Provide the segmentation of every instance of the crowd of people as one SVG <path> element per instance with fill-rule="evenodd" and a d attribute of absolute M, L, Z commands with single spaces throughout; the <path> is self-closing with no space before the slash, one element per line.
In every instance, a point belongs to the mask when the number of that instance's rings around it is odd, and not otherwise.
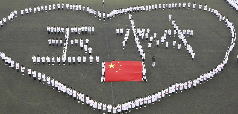
<path fill-rule="evenodd" d="M 78 46 L 78 42 L 80 45 L 81 50 L 85 49 L 84 50 L 85 53 L 89 53 L 89 61 L 91 65 L 93 63 L 93 59 L 92 52 L 93 48 L 91 46 L 87 46 L 89 45 L 89 39 L 85 39 L 85 44 L 84 41 L 82 38 L 78 40 L 77 38 L 70 40 L 70 44 L 69 41 L 70 28 L 67 26 L 66 28 L 62 27 L 49 26 L 48 24 L 47 30 L 48 34 L 57 34 L 55 33 L 62 34 L 60 33 L 65 34 L 65 38 L 64 40 L 61 38 L 49 38 L 48 41 L 49 46 L 63 46 L 62 60 L 58 55 L 57 59 L 57 63 L 60 65 L 61 61 L 65 66 L 66 60 L 70 66 L 71 63 L 75 64 L 77 58 L 77 61 L 79 65 L 81 62 L 82 59 L 83 62 L 83 64 L 86 64 L 86 59 L 87 61 L 85 54 L 82 58 L 83 58 L 83 60 L 79 54 L 78 57 L 75 57 L 74 54 L 71 58 L 71 56 L 66 57 L 68 45 L 69 46 L 73 47 L 74 46 Z M 45 63 L 45 59 L 47 61 L 48 65 L 54 65 L 55 61 L 55 58 L 53 55 L 52 58 L 51 58 L 47 56 L 47 57 L 42 56 L 41 59 L 36 59 L 36 56 L 35 58 L 34 54 L 32 58 L 34 65 L 36 61 L 40 61 L 37 63 L 39 64 L 42 59 L 42 61 L 43 65 Z M 92 31 L 90 26 L 89 25 L 90 31 L 89 29 L 85 31 L 85 29 L 79 31 L 76 29 L 78 29 L 77 27 L 71 28 L 71 34 L 85 34 L 89 33 L 90 34 L 95 31 L 93 26 L 93 31 Z M 99 65 L 99 55 L 97 54 L 95 58 L 96 58 L 97 65 L 98 63 Z M 81 27 L 79 29 L 83 28 L 85 27 Z M 85 28 L 88 28 L 86 25 Z"/>
<path fill-rule="evenodd" d="M 161 40 L 162 45 L 165 42 L 166 45 L 165 46 L 167 50 L 169 46 L 169 42 L 167 40 L 166 42 L 167 34 L 170 38 L 172 35 L 172 30 L 170 29 L 167 30 L 167 29 L 164 30 L 164 34 L 165 35 L 161 36 L 161 39 L 157 38 L 157 33 L 151 33 L 151 37 L 150 34 L 150 30 L 149 28 L 145 29 L 146 28 L 139 28 L 139 26 L 136 30 L 135 28 L 136 34 L 143 42 L 144 36 L 146 41 L 150 41 L 148 42 L 148 46 L 149 50 L 152 46 L 154 40 L 158 48 Z M 180 30 L 178 25 L 176 23 L 174 19 L 172 21 L 172 25 L 174 28 L 174 38 L 177 34 L 178 36 L 178 37 L 184 45 L 187 51 L 191 56 L 193 61 L 195 54 L 193 50 L 191 45 L 190 45 L 186 39 L 186 37 L 192 37 L 193 35 L 193 29 L 188 29 Z M 179 51 L 181 48 L 181 42 L 177 43 L 176 40 L 173 40 L 172 44 L 174 49 L 176 47 L 176 43 Z M 142 55 L 143 59 L 145 55 L 144 54 L 143 49 L 139 48 L 140 46 L 139 44 L 138 46 L 141 57 Z M 125 47 L 125 45 L 127 41 L 128 37 L 126 36 L 125 35 L 124 40 L 122 43 L 123 45 L 123 50 Z M 172 14 L 171 16 L 169 13 L 169 21 L 171 21 Z M 131 15 L 129 13 L 129 19 L 131 19 Z"/>
<path fill-rule="evenodd" d="M 129 14 L 129 19 L 131 23 L 131 27 L 133 32 L 134 39 L 137 46 L 137 49 L 140 54 L 140 58 L 141 57 L 143 62 L 142 63 L 142 79 L 145 83 L 147 81 L 146 74 L 146 69 L 144 61 L 145 59 L 145 51 L 144 53 L 143 48 L 140 42 L 140 40 L 137 34 L 134 20 L 133 19 L 131 14 Z M 127 35 L 128 37 L 129 35 L 129 31 Z"/>
<path fill-rule="evenodd" d="M 27 72 L 28 76 L 33 78 L 33 80 L 38 80 L 39 83 L 46 84 L 53 89 L 58 91 L 60 93 L 64 94 L 68 97 L 72 98 L 79 103 L 81 102 L 83 104 L 85 103 L 93 109 L 104 113 L 108 112 L 109 113 L 125 113 L 130 112 L 134 109 L 138 109 L 155 103 L 160 101 L 166 97 L 179 92 L 183 92 L 184 90 L 188 90 L 192 88 L 196 88 L 200 84 L 204 83 L 212 79 L 220 72 L 221 72 L 228 61 L 228 56 L 235 46 L 236 36 L 234 25 L 233 23 L 229 21 L 228 17 L 226 17 L 216 10 L 211 8 L 204 4 L 204 10 L 213 13 L 219 20 L 224 22 L 231 33 L 232 38 L 231 43 L 226 52 L 223 61 L 218 65 L 209 71 L 193 79 L 186 81 L 178 82 L 174 83 L 167 87 L 163 89 L 153 93 L 146 96 L 136 97 L 135 99 L 126 101 L 120 104 L 106 104 L 96 100 L 81 92 L 74 89 L 68 85 L 43 73 L 30 68 L 31 67 L 26 68 L 26 67 L 15 61 L 11 57 L 6 55 L 4 52 L 0 52 L 0 57 L 7 67 L 8 66 L 14 70 L 16 69 L 17 72 L 21 72 L 23 76 Z M 155 5 L 136 6 L 118 10 L 114 10 L 107 15 L 112 16 L 116 15 L 121 14 L 128 12 L 132 13 L 133 12 L 145 11 L 156 10 L 157 8 L 157 4 Z M 131 14 L 129 14 L 132 29 L 139 53 L 143 49 L 140 43 L 139 38 L 136 31 L 135 24 Z M 164 9 L 162 10 L 178 8 L 179 9 L 183 7 L 185 9 L 186 7 L 186 3 L 173 3 L 169 4 L 159 4 L 159 9 Z M 66 10 L 79 10 L 92 12 L 92 10 L 88 7 L 83 6 L 79 8 L 79 5 L 72 5 L 66 4 Z M 39 6 L 33 8 L 34 12 L 51 11 L 51 6 L 50 4 L 48 10 L 48 6 Z M 32 8 L 28 8 L 30 9 L 20 10 L 22 15 L 27 14 L 32 12 Z M 64 3 L 60 4 L 58 2 L 57 6 L 58 10 L 62 9 L 62 11 L 64 7 Z M 6 26 L 6 19 L 3 18 L 2 23 L 0 20 L 1 29 L 3 26 L 3 22 Z M 186 36 L 181 32 L 177 31 L 180 37 L 184 38 Z M 69 33 L 69 28 L 64 36 L 68 39 Z M 14 17 L 12 13 L 11 15 L 12 19 L 9 20 L 13 20 L 17 13 L 14 12 Z M 55 10 L 57 5 L 53 4 L 52 9 Z M 190 1 L 187 6 L 189 10 L 191 4 Z M 203 9 L 201 3 L 199 6 L 199 10 Z M 196 4 L 194 1 L 193 8 L 194 9 L 196 8 Z M 129 37 L 129 29 L 125 34 Z M 36 59 L 37 64 L 38 59 L 43 59 L 38 57 L 37 55 Z M 142 60 L 144 60 L 145 56 L 141 55 Z M 145 65 L 143 62 L 143 69 L 144 71 Z M 67 51 L 67 44 L 63 44 L 66 46 Z M 102 65 L 106 63 L 102 63 Z M 143 77 L 144 79 L 144 74 Z"/>
<path fill-rule="evenodd" d="M 233 7 L 237 12 L 238 10 L 238 0 L 226 0 L 226 2 L 228 2 L 232 8 Z"/>

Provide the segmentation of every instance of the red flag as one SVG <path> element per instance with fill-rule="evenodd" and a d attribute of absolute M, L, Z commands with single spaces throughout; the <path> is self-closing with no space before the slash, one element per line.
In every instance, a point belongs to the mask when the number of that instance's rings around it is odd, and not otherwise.
<path fill-rule="evenodd" d="M 106 62 L 105 65 L 105 82 L 120 81 L 142 81 L 142 62 L 140 61 L 114 61 L 110 62 Z"/>

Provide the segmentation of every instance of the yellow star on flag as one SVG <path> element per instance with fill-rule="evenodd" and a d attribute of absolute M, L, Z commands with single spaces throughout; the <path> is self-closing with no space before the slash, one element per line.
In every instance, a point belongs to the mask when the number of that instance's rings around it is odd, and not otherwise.
<path fill-rule="evenodd" d="M 109 66 L 110 68 L 114 68 L 115 63 L 113 66 L 112 62 Z"/>

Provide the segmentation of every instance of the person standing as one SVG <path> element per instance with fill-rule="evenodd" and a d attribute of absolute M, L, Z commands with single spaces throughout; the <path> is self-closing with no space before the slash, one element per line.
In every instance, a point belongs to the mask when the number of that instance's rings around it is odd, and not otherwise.
<path fill-rule="evenodd" d="M 54 65 L 55 61 L 55 57 L 53 55 L 52 57 L 52 65 Z"/>
<path fill-rule="evenodd" d="M 117 106 L 114 104 L 113 110 L 113 114 L 116 114 L 117 110 Z"/>
<path fill-rule="evenodd" d="M 124 34 L 123 33 L 123 28 L 120 28 L 120 35 Z"/>
<path fill-rule="evenodd" d="M 78 101 L 78 103 L 80 103 L 81 95 L 80 91 L 77 92 L 77 97 L 76 97 Z"/>
<path fill-rule="evenodd" d="M 152 45 L 152 42 L 150 42 L 152 41 L 148 42 L 148 48 L 150 49 Z"/>
<path fill-rule="evenodd" d="M 176 45 L 176 41 L 174 39 L 173 43 L 173 47 L 174 49 Z"/>
<path fill-rule="evenodd" d="M 152 59 L 152 66 L 155 67 L 155 56 L 153 56 Z"/>
<path fill-rule="evenodd" d="M 61 5 L 63 11 L 64 8 L 64 4 L 63 1 Z"/>
<path fill-rule="evenodd" d="M 33 54 L 32 58 L 34 66 L 36 63 L 36 58 Z"/>
<path fill-rule="evenodd" d="M 66 96 L 66 85 L 64 84 L 62 84 L 62 88 L 61 89 L 63 90 L 61 90 Z"/>
<path fill-rule="evenodd" d="M 237 56 L 237 64 L 238 62 L 238 54 Z"/>
<path fill-rule="evenodd" d="M 76 59 L 74 55 L 72 57 L 72 61 L 75 66 L 75 63 Z"/>
<path fill-rule="evenodd" d="M 30 78 L 32 73 L 30 68 L 28 66 L 28 74 Z"/>
<path fill-rule="evenodd" d="M 168 43 L 170 42 L 166 41 L 166 50 L 168 47 Z"/>
<path fill-rule="evenodd" d="M 77 58 L 78 64 L 78 66 L 81 62 L 81 56 L 79 54 Z"/>
<path fill-rule="evenodd" d="M 182 81 L 179 85 L 179 88 L 181 89 L 179 89 L 182 94 L 182 90 L 184 89 L 184 83 Z"/>
<path fill-rule="evenodd" d="M 123 44 L 123 49 L 125 49 L 125 45 L 126 41 L 125 40 L 121 43 Z"/>
<path fill-rule="evenodd" d="M 81 101 L 83 105 L 84 103 L 84 93 L 81 93 Z"/>
<path fill-rule="evenodd" d="M 41 72 L 38 72 L 38 78 L 39 84 L 41 82 L 41 78 L 42 78 Z"/>
<path fill-rule="evenodd" d="M 168 89 L 169 95 L 170 97 L 172 95 L 173 91 L 173 86 L 171 84 Z"/>
<path fill-rule="evenodd" d="M 188 86 L 189 90 L 192 86 L 192 81 L 191 78 L 188 82 L 187 88 Z"/>
<path fill-rule="evenodd" d="M 14 60 L 11 60 L 10 64 L 11 62 L 11 66 L 12 70 L 14 70 L 15 64 L 14 65 Z"/>
<path fill-rule="evenodd" d="M 100 100 L 98 103 L 98 111 L 101 112 L 102 106 L 102 104 Z"/>
<path fill-rule="evenodd" d="M 87 94 L 86 97 L 86 103 L 88 107 L 89 105 L 89 98 L 90 98 Z"/>
<path fill-rule="evenodd" d="M 89 39 L 85 39 L 85 44 L 88 45 L 89 41 Z"/>
<path fill-rule="evenodd" d="M 118 114 L 122 113 L 121 112 L 121 104 L 118 104 L 117 106 L 117 110 Z"/>
<path fill-rule="evenodd" d="M 96 57 L 96 61 L 98 65 L 99 63 L 99 55 L 97 53 Z"/>
<path fill-rule="evenodd" d="M 192 59 L 193 60 L 194 60 L 195 54 L 195 52 L 193 52 L 191 53 Z"/>
<path fill-rule="evenodd" d="M 44 66 L 45 62 L 45 57 L 43 56 L 42 55 L 41 60 Z"/>
<path fill-rule="evenodd" d="M 103 114 L 105 114 L 107 106 L 106 104 L 103 104 Z"/>
<path fill-rule="evenodd" d="M 41 59 L 39 55 L 36 57 L 37 61 L 38 66 L 40 63 L 40 59 Z"/>
<path fill-rule="evenodd" d="M 50 82 L 50 76 L 48 74 L 46 81 L 48 85 L 49 87 L 51 83 Z M 52 76 L 52 78 L 53 78 L 53 77 Z"/>
<path fill-rule="evenodd" d="M 102 76 L 105 76 L 105 67 L 103 65 L 102 70 Z"/>
<path fill-rule="evenodd" d="M 69 89 L 69 95 L 72 99 L 73 95 L 72 97 L 73 93 L 73 90 L 71 86 Z"/>
<path fill-rule="evenodd" d="M 116 28 L 116 34 L 119 35 L 119 30 L 120 32 L 119 28 Z"/>
<path fill-rule="evenodd" d="M 193 88 L 195 89 L 197 85 L 198 82 L 196 77 L 193 81 Z"/>
<path fill-rule="evenodd" d="M 41 78 L 42 76 L 42 80 L 43 84 L 46 82 L 46 78 L 44 73 L 43 72 Z"/>
<path fill-rule="evenodd" d="M 83 64 L 87 63 L 86 62 L 86 56 L 84 54 L 83 59 Z"/>
<path fill-rule="evenodd" d="M 143 52 L 142 56 L 142 60 L 144 63 L 145 57 L 145 52 Z"/>
<path fill-rule="evenodd" d="M 90 45 L 88 49 L 89 55 L 93 54 L 92 53 L 92 47 Z"/>
<path fill-rule="evenodd" d="M 86 53 L 87 53 L 88 48 L 86 47 L 89 45 L 84 45 L 85 54 Z"/>
<path fill-rule="evenodd" d="M 24 10 L 22 8 L 21 10 L 21 14 L 23 17 L 24 13 Z"/>
<path fill-rule="evenodd" d="M 51 83 L 52 89 L 54 89 L 55 83 L 53 76 L 51 79 Z"/>
<path fill-rule="evenodd" d="M 61 61 L 59 60 L 61 60 L 59 55 L 58 57 L 57 55 L 57 62 L 59 66 L 61 63 Z"/>
<path fill-rule="evenodd" d="M 4 21 L 0 20 L 0 25 L 1 27 L 0 28 L 3 28 L 3 22 Z"/>
<path fill-rule="evenodd" d="M 58 1 L 57 7 L 59 11 L 60 9 L 60 3 Z"/>
<path fill-rule="evenodd" d="M 191 29 L 190 31 L 190 35 L 192 38 L 193 34 L 193 29 Z"/>
<path fill-rule="evenodd" d="M 193 10 L 195 10 L 196 4 L 194 1 L 193 6 Z"/>
<path fill-rule="evenodd" d="M 98 108 L 98 104 L 96 100 L 94 100 L 93 103 L 93 110 L 96 110 Z"/>
<path fill-rule="evenodd" d="M 184 82 L 183 86 L 184 85 L 183 89 L 184 87 L 184 90 L 187 90 L 188 86 L 188 82 Z"/>
<path fill-rule="evenodd" d="M 70 40 L 71 44 L 71 45 L 73 48 L 74 40 Z"/>
<path fill-rule="evenodd" d="M 73 89 L 72 94 L 72 95 L 75 101 L 76 99 L 77 95 L 76 97 L 77 93 L 75 89 Z"/>
<path fill-rule="evenodd" d="M 55 41 L 57 47 L 59 44 L 59 39 L 57 37 Z M 60 32 L 59 33 L 60 35 Z"/>
<path fill-rule="evenodd" d="M 91 66 L 93 62 L 93 57 L 94 56 L 90 55 L 89 59 L 90 61 Z"/>
<path fill-rule="evenodd" d="M 63 44 L 62 37 L 59 41 L 61 47 Z"/>
<path fill-rule="evenodd" d="M 158 38 L 156 41 L 156 46 L 159 47 L 160 40 Z"/>
<path fill-rule="evenodd" d="M 24 74 L 25 68 L 22 64 L 21 66 L 21 72 L 23 76 Z"/>
<path fill-rule="evenodd" d="M 56 92 L 58 89 L 58 84 L 59 84 L 57 79 L 56 78 L 54 84 L 55 86 L 54 85 Z"/>
<path fill-rule="evenodd" d="M 178 50 L 182 49 L 181 48 L 181 43 L 178 43 Z"/>
<path fill-rule="evenodd" d="M 76 47 L 78 43 L 78 39 L 76 38 L 75 38 L 75 43 Z"/>
<path fill-rule="evenodd" d="M 36 71 L 34 69 L 32 72 L 33 80 L 36 80 Z"/>
<path fill-rule="evenodd" d="M 71 56 L 69 54 L 68 59 L 68 63 L 70 66 L 71 60 Z"/>
<path fill-rule="evenodd" d="M 48 64 L 49 66 L 50 64 L 50 57 L 48 56 L 47 55 L 46 60 Z"/>
<path fill-rule="evenodd" d="M 53 46 L 54 46 L 56 41 L 53 37 L 52 39 L 52 43 L 51 41 L 52 45 Z M 56 32 L 55 31 L 55 33 L 56 33 Z"/>
<path fill-rule="evenodd" d="M 16 62 L 16 69 L 18 73 L 19 71 L 19 64 L 20 63 Z"/>
<path fill-rule="evenodd" d="M 84 42 L 83 44 L 83 39 L 81 37 L 80 42 L 80 46 L 82 51 L 83 50 Z"/>
<path fill-rule="evenodd" d="M 62 56 L 62 61 L 64 66 L 65 65 L 66 57 L 64 56 Z"/>
<path fill-rule="evenodd" d="M 107 107 L 108 111 L 108 114 L 111 114 L 112 105 L 110 103 Z"/>

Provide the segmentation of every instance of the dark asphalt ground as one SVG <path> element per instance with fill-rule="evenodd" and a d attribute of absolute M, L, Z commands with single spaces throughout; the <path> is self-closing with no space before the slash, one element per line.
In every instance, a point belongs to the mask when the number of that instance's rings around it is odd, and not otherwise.
<path fill-rule="evenodd" d="M 143 48 L 146 50 L 146 65 L 148 82 L 117 82 L 100 84 L 101 66 L 94 64 L 62 66 L 33 65 L 31 57 L 36 54 L 54 56 L 61 55 L 62 51 L 62 47 L 49 47 L 47 43 L 48 38 L 64 37 L 56 35 L 48 35 L 46 31 L 47 25 L 73 26 L 86 25 L 91 25 L 95 27 L 95 35 L 70 35 L 70 38 L 89 38 L 89 44 L 93 49 L 93 55 L 100 54 L 100 61 L 125 60 L 140 61 L 139 55 L 136 50 L 136 45 L 131 33 L 125 50 L 122 49 L 123 36 L 116 36 L 115 31 L 116 27 L 125 28 L 130 27 L 130 23 L 128 19 L 128 15 L 124 15 L 116 17 L 111 20 L 103 22 L 85 12 L 67 11 L 54 11 L 45 13 L 33 14 L 26 16 L 20 16 L 20 9 L 33 6 L 57 3 L 59 0 L 0 0 L 0 18 L 8 15 L 10 11 L 18 10 L 18 17 L 12 22 L 8 22 L 7 26 L 0 30 L 0 50 L 11 56 L 13 60 L 17 61 L 21 64 L 54 77 L 63 82 L 103 103 L 118 104 L 134 98 L 144 96 L 158 91 L 175 82 L 186 81 L 194 78 L 208 71 L 222 62 L 227 48 L 230 44 L 231 39 L 231 35 L 223 22 L 221 22 L 212 14 L 204 11 L 183 9 L 179 10 L 160 10 L 133 14 L 136 27 L 150 28 L 152 33 L 157 32 L 157 37 L 161 37 L 164 29 L 172 29 L 171 24 L 168 20 L 168 15 L 171 13 L 181 29 L 194 29 L 194 36 L 186 39 L 192 46 L 196 54 L 195 59 L 193 62 L 184 48 L 179 51 L 176 49 L 172 48 L 172 40 L 180 41 L 177 37 L 167 38 L 170 43 L 168 49 L 165 49 L 165 45 L 162 45 L 158 48 L 153 45 L 152 49 L 147 49 L 147 42 L 142 41 Z M 237 82 L 238 84 L 238 65 L 236 62 L 236 56 L 238 53 L 238 49 L 236 45 L 234 49 L 230 55 L 228 63 L 224 70 L 213 79 L 206 83 L 201 85 L 194 89 L 168 97 L 160 102 L 142 109 L 131 112 L 134 114 L 156 114 L 160 113 L 165 114 L 198 114 L 202 113 L 209 114 L 233 114 L 237 113 L 238 99 Z M 72 99 L 68 98 L 52 89 L 33 80 L 27 76 L 23 76 L 7 67 L 0 61 L 0 114 L 40 114 L 44 113 L 73 114 L 77 113 L 82 114 L 92 114 L 97 113 L 85 105 L 78 104 Z M 108 12 L 114 9 L 121 8 L 125 8 L 129 6 L 171 2 L 174 0 L 106 0 L 103 8 L 101 0 L 72 0 L 66 2 L 72 4 L 83 4 L 97 10 Z M 207 4 L 208 6 L 216 9 L 223 14 L 229 17 L 230 21 L 234 22 L 236 30 L 238 21 L 238 12 L 233 9 L 223 0 L 196 0 L 198 9 L 198 4 Z M 75 46 L 68 48 L 67 55 L 84 55 L 84 52 Z M 156 68 L 151 68 L 151 57 L 156 56 Z M 187 2 L 190 0 L 181 0 L 181 2 Z"/>

